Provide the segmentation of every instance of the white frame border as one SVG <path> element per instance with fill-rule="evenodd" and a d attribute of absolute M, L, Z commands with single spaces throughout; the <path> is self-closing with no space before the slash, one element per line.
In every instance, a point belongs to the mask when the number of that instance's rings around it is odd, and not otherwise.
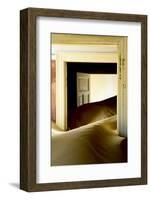
<path fill-rule="evenodd" d="M 77 181 L 88 180 L 96 180 L 113 179 L 141 177 L 141 43 L 141 27 L 140 23 L 132 22 L 118 22 L 89 20 L 67 19 L 57 18 L 37 17 L 37 31 L 36 29 L 37 36 L 36 40 L 37 44 L 37 56 L 36 54 L 37 62 L 37 113 L 37 122 L 36 120 L 37 127 L 36 156 L 37 154 L 36 169 L 37 173 L 35 178 L 37 183 Z M 116 164 L 87 165 L 79 166 L 72 166 L 50 167 L 50 110 L 47 108 L 50 107 L 50 51 L 50 32 L 59 32 L 84 34 L 107 35 L 128 35 L 128 109 L 128 134 L 129 138 L 128 143 L 128 163 Z M 101 26 L 101 30 L 97 28 Z"/>

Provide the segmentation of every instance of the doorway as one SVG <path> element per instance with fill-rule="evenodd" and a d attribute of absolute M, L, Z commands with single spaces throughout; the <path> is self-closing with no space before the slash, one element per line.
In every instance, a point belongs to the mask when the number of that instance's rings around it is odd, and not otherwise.
<path fill-rule="evenodd" d="M 89 117 L 92 118 L 92 111 L 94 116 L 94 110 L 97 104 L 102 105 L 104 108 L 105 103 L 107 103 L 106 105 L 110 103 L 109 107 L 113 106 L 117 114 L 117 107 L 116 109 L 117 101 L 117 87 L 118 83 L 117 74 L 117 63 L 102 63 L 82 62 L 68 62 L 67 65 L 67 118 L 68 116 L 67 124 L 67 128 L 68 130 L 74 128 L 75 128 L 75 124 L 80 112 L 80 116 L 82 110 L 86 112 L 89 108 L 91 112 Z M 115 96 L 116 101 L 115 99 L 114 103 L 106 100 L 114 96 Z M 94 119 L 99 120 L 99 116 Z M 81 123 L 84 125 L 84 121 Z M 111 104 L 115 104 L 116 105 L 111 105 Z M 102 101 L 104 101 L 103 105 Z M 96 112 L 98 113 L 98 109 Z"/>
<path fill-rule="evenodd" d="M 62 34 L 58 33 L 56 34 L 52 34 L 52 58 L 55 62 L 56 78 L 54 92 L 56 98 L 55 102 L 52 106 L 56 115 L 54 115 L 56 125 L 61 129 L 65 131 L 68 130 L 68 120 L 69 116 L 68 111 L 68 107 L 70 107 L 70 103 L 68 99 L 68 88 L 67 84 L 68 70 L 67 64 L 72 63 L 116 63 L 117 65 L 118 94 L 117 97 L 117 130 L 120 135 L 126 137 L 127 135 L 127 40 L 128 40 L 127 36 L 110 36 L 90 35 L 86 35 L 66 34 Z M 88 101 L 89 96 L 85 98 L 81 96 L 79 101 L 84 102 Z M 78 105 L 74 103 L 77 101 L 74 97 L 74 90 L 71 98 L 73 99 L 73 105 Z M 72 82 L 72 89 L 78 86 L 73 87 L 76 82 Z M 103 69 L 108 71 L 108 68 Z M 78 72 L 81 73 L 88 73 L 86 72 Z M 72 77 L 74 80 L 74 74 Z M 87 67 L 82 69 L 87 69 Z"/>

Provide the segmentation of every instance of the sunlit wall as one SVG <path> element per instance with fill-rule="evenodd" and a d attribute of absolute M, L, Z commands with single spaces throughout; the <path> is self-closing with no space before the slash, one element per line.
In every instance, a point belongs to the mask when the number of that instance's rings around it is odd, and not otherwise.
<path fill-rule="evenodd" d="M 109 74 L 91 74 L 90 77 L 90 102 L 94 102 L 103 100 L 114 96 L 117 95 L 117 75 Z"/>

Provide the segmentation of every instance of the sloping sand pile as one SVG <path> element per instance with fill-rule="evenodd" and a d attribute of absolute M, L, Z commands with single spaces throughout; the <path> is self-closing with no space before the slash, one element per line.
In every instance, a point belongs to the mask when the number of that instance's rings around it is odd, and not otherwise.
<path fill-rule="evenodd" d="M 115 116 L 86 125 L 80 127 L 66 132 L 63 132 L 54 128 L 53 129 L 53 134 L 51 144 L 51 165 L 65 165 L 88 164 L 107 163 L 111 163 L 126 162 L 126 152 L 127 152 L 126 148 L 127 146 L 124 138 L 117 135 L 116 126 L 117 122 L 116 121 L 116 114 Z"/>

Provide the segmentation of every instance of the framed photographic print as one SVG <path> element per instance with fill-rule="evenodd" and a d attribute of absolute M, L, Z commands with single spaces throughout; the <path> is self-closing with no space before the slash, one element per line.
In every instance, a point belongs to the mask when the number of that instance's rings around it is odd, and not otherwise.
<path fill-rule="evenodd" d="M 147 183 L 147 16 L 143 15 L 110 13 L 32 8 L 28 8 L 20 11 L 20 188 L 26 191 L 38 191 L 72 189 L 115 186 L 138 185 Z"/>

